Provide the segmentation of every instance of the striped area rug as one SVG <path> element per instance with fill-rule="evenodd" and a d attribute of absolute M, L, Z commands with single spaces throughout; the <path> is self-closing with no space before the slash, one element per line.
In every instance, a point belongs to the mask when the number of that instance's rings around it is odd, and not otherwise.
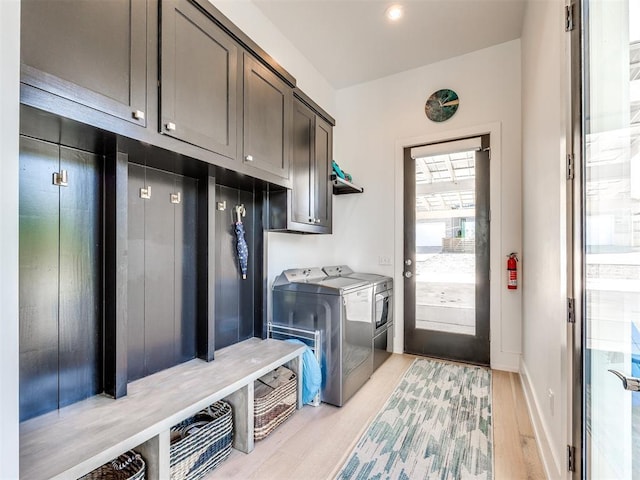
<path fill-rule="evenodd" d="M 457 479 L 493 480 L 493 460 L 491 406 L 491 371 L 487 368 L 455 364 L 423 358 L 415 360 L 372 423 L 360 439 L 337 476 L 340 480 L 391 479 L 415 480 L 422 479 L 452 480 Z"/>

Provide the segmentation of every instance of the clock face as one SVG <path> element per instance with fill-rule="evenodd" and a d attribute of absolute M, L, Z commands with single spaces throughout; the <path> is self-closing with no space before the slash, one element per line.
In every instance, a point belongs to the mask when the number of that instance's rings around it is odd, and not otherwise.
<path fill-rule="evenodd" d="M 433 93 L 427 100 L 425 106 L 425 115 L 431 120 L 437 122 L 442 122 L 452 117 L 458 109 L 459 103 L 458 95 L 453 90 L 447 89 L 442 89 Z"/>

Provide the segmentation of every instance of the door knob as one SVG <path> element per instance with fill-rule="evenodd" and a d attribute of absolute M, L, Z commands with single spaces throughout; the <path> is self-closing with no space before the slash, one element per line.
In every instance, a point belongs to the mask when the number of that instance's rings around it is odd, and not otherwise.
<path fill-rule="evenodd" d="M 413 275 L 414 274 L 410 271 L 406 271 L 405 273 L 404 271 L 404 276 L 407 278 L 411 278 Z"/>
<path fill-rule="evenodd" d="M 615 370 L 609 369 L 608 371 L 612 373 L 618 377 L 622 382 L 624 389 L 631 391 L 636 392 L 640 391 L 640 378 L 630 377 L 626 376 L 620 372 Z"/>

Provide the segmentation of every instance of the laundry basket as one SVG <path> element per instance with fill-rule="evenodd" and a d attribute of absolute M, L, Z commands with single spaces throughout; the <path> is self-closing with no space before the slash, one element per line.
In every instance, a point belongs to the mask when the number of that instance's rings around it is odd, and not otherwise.
<path fill-rule="evenodd" d="M 195 480 L 201 478 L 216 467 L 229 456 L 231 452 L 233 431 L 231 406 L 227 402 L 218 401 L 206 409 L 178 424 L 171 428 L 170 463 L 170 472 L 171 480 Z"/>
<path fill-rule="evenodd" d="M 146 465 L 144 460 L 141 455 L 132 450 L 121 455 L 115 459 L 101 466 L 80 478 L 79 480 L 142 480 L 146 478 Z"/>
<path fill-rule="evenodd" d="M 255 381 L 254 386 L 254 440 L 261 440 L 268 435 L 278 426 L 293 414 L 296 408 L 297 400 L 297 375 L 286 367 L 282 366 Z"/>

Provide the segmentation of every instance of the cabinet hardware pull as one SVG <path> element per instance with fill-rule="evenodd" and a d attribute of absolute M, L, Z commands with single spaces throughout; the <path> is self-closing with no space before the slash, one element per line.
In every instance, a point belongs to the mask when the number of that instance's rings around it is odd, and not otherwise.
<path fill-rule="evenodd" d="M 66 170 L 62 170 L 59 172 L 54 172 L 53 175 L 53 184 L 57 186 L 64 186 L 64 187 L 68 186 L 68 175 Z"/>
<path fill-rule="evenodd" d="M 176 124 L 172 122 L 168 122 L 165 126 L 166 130 L 171 131 L 175 131 L 176 129 Z"/>
<path fill-rule="evenodd" d="M 245 158 L 246 161 L 251 162 L 254 160 L 253 156 L 251 155 L 247 155 Z"/>
<path fill-rule="evenodd" d="M 133 118 L 137 120 L 144 120 L 145 118 L 145 112 L 144 112 L 140 110 L 135 110 L 133 113 Z"/>
<path fill-rule="evenodd" d="M 140 198 L 145 199 L 150 199 L 151 197 L 151 187 L 150 185 L 145 188 L 140 188 Z"/>

